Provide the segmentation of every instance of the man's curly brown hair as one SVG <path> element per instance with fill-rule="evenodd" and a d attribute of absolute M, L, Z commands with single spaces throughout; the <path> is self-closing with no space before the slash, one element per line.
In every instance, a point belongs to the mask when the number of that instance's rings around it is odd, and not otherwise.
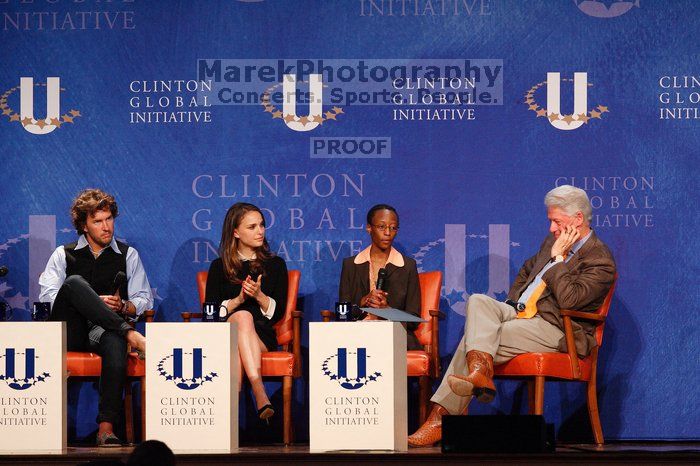
<path fill-rule="evenodd" d="M 83 234 L 88 217 L 94 215 L 95 212 L 109 209 L 115 219 L 118 215 L 118 206 L 113 196 L 98 189 L 85 189 L 78 194 L 74 200 L 70 210 L 72 222 L 76 230 L 79 235 Z"/>

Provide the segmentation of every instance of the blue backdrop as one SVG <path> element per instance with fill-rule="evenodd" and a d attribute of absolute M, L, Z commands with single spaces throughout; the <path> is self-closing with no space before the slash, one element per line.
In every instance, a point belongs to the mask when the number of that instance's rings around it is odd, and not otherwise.
<path fill-rule="evenodd" d="M 335 303 L 341 260 L 369 244 L 363 220 L 368 207 L 381 201 L 395 205 L 402 219 L 397 248 L 416 259 L 422 270 L 443 270 L 441 353 L 446 364 L 462 334 L 465 302 L 471 292 L 502 297 L 523 261 L 533 254 L 548 231 L 543 195 L 556 185 L 568 183 L 587 189 L 595 209 L 593 227 L 614 252 L 620 277 L 607 325 L 599 372 L 601 416 L 606 439 L 700 439 L 698 399 L 698 281 L 697 200 L 700 88 L 697 41 L 692 33 L 700 19 L 700 4 L 692 0 L 562 0 L 556 1 L 478 0 L 132 1 L 0 0 L 0 138 L 1 142 L 0 264 L 10 266 L 10 274 L 0 280 L 0 295 L 14 310 L 14 320 L 29 320 L 29 308 L 38 295 L 36 280 L 54 246 L 75 240 L 67 212 L 72 198 L 83 187 L 99 187 L 116 195 L 120 208 L 116 234 L 140 251 L 156 297 L 157 321 L 177 321 L 180 312 L 198 306 L 194 278 L 215 257 L 224 213 L 233 202 L 248 201 L 266 209 L 271 246 L 302 274 L 301 293 L 305 322 L 321 320 L 319 312 Z M 545 413 L 566 439 L 589 434 L 582 387 L 549 384 Z M 71 391 L 71 436 L 80 439 L 95 428 L 96 397 L 91 385 Z M 472 412 L 511 412 L 520 410 L 524 396 L 517 384 L 500 384 L 497 401 Z M 307 438 L 307 384 L 296 383 L 297 437 Z M 293 93 L 285 105 L 284 74 Z"/>

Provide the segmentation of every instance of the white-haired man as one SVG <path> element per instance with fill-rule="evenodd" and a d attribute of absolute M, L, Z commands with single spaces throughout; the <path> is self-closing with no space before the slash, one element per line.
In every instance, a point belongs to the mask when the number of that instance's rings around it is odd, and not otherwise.
<path fill-rule="evenodd" d="M 613 282 L 616 271 L 614 259 L 608 248 L 595 234 L 590 227 L 592 210 L 586 191 L 564 184 L 552 190 L 544 197 L 550 223 L 549 234 L 536 254 L 525 262 L 510 290 L 507 302 L 500 302 L 486 295 L 474 294 L 468 300 L 464 335 L 458 346 L 441 384 L 431 399 L 433 406 L 427 420 L 409 439 L 409 446 L 430 446 L 441 440 L 442 432 L 441 419 L 444 414 L 464 414 L 473 395 L 480 402 L 492 402 L 496 392 L 493 382 L 493 365 L 504 363 L 521 353 L 567 351 L 560 309 L 594 311 L 601 305 Z M 594 326 L 585 322 L 573 322 L 576 350 L 581 357 L 587 355 L 596 344 L 593 334 Z M 530 318 L 517 318 L 516 306 L 537 312 Z"/>

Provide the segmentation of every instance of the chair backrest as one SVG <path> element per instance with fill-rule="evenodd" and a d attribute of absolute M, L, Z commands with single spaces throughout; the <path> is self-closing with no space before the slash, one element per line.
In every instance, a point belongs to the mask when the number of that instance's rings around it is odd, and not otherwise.
<path fill-rule="evenodd" d="M 603 303 L 595 313 L 603 317 L 607 317 L 611 303 L 615 288 L 618 277 L 618 274 L 615 274 L 613 282 L 610 289 L 607 294 L 605 298 Z M 605 326 L 605 322 L 603 322 L 596 327 L 595 333 L 595 337 L 598 347 L 600 347 L 602 343 L 603 332 Z"/>
<path fill-rule="evenodd" d="M 442 284 L 442 272 L 438 271 L 430 271 L 428 272 L 419 273 L 419 281 L 421 293 L 421 319 L 428 321 L 419 325 L 414 332 L 420 344 L 425 346 L 431 344 L 432 332 L 430 310 L 439 310 L 440 293 Z"/>
<path fill-rule="evenodd" d="M 293 313 L 296 309 L 298 292 L 300 279 L 300 270 L 288 270 L 288 289 L 286 309 L 283 318 L 274 325 L 277 337 L 278 345 L 285 345 L 291 343 L 293 339 Z M 200 301 L 200 307 L 205 298 L 206 283 L 208 275 L 208 271 L 201 271 L 197 273 L 197 282 Z"/>

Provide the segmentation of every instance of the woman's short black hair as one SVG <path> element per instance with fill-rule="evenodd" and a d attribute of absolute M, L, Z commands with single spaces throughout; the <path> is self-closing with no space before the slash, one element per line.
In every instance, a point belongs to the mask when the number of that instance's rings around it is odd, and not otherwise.
<path fill-rule="evenodd" d="M 373 217 L 375 213 L 380 210 L 388 210 L 392 212 L 396 215 L 397 221 L 397 225 L 399 221 L 399 215 L 394 207 L 387 204 L 377 204 L 368 211 L 366 220 L 368 225 L 372 224 Z"/>

